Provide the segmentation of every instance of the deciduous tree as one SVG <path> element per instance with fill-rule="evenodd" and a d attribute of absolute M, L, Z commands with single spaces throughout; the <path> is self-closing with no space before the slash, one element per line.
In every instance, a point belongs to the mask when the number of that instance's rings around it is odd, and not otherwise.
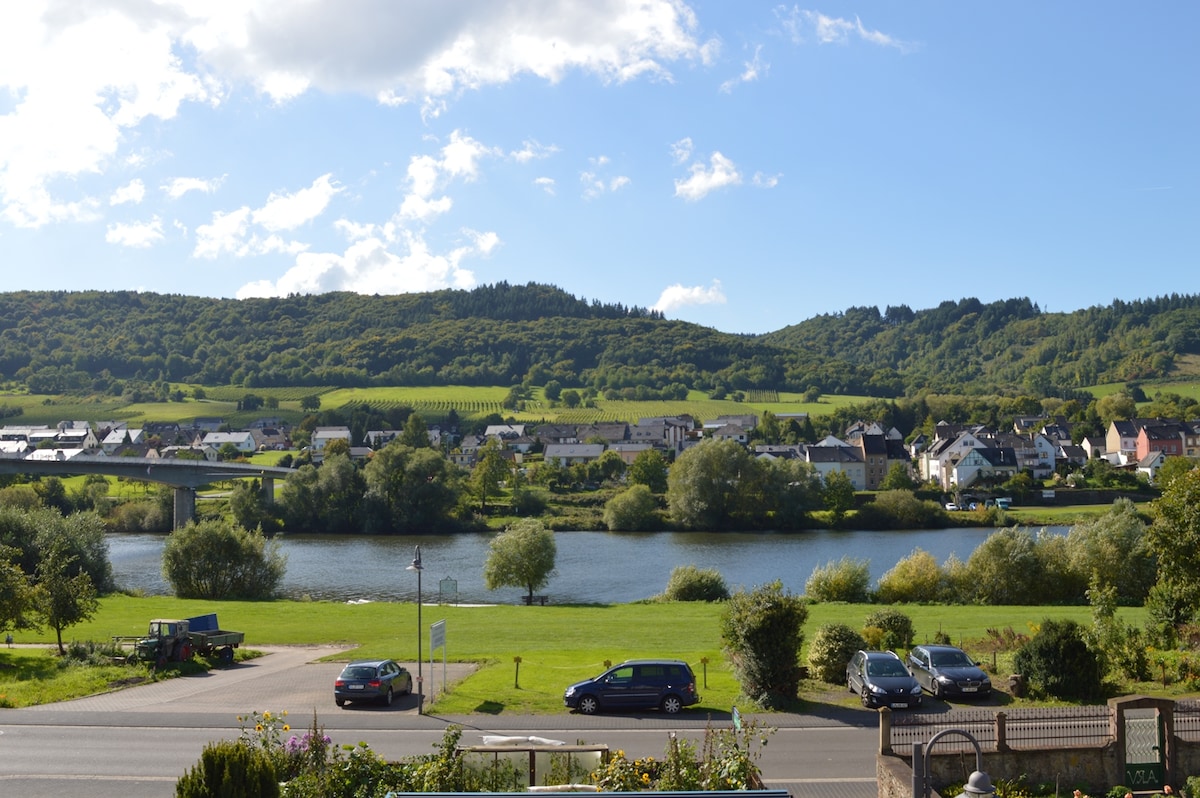
<path fill-rule="evenodd" d="M 177 597 L 216 600 L 238 599 L 253 600 L 274 597 L 286 570 L 286 556 L 279 551 L 278 541 L 268 540 L 257 530 L 247 530 L 231 522 L 219 520 L 207 520 L 188 524 L 172 533 L 163 549 L 162 560 L 163 574 Z"/>
<path fill-rule="evenodd" d="M 547 584 L 554 573 L 556 554 L 556 546 L 553 533 L 538 519 L 522 519 L 491 540 L 489 555 L 484 568 L 485 585 L 490 591 L 507 586 L 524 588 L 527 592 L 528 600 L 532 605 L 534 592 Z"/>

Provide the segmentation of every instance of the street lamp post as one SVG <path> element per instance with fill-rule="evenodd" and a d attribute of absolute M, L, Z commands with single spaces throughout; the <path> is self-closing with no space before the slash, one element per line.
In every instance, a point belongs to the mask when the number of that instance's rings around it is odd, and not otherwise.
<path fill-rule="evenodd" d="M 913 768 L 912 793 L 913 798 L 930 798 L 931 788 L 929 777 L 929 755 L 935 742 L 947 735 L 954 734 L 967 738 L 975 748 L 976 756 L 976 770 L 970 774 L 962 792 L 955 798 L 986 798 L 994 795 L 995 789 L 988 774 L 982 770 L 982 750 L 977 738 L 964 730 L 951 728 L 940 731 L 933 735 L 925 745 L 919 742 L 913 743 L 912 764 Z"/>
<path fill-rule="evenodd" d="M 421 617 L 422 603 L 421 574 L 422 568 L 420 548 L 418 544 L 415 548 L 415 555 L 410 566 L 405 570 L 415 571 L 417 575 L 418 592 L 417 601 L 417 662 L 418 666 L 417 683 L 417 703 L 418 715 L 422 714 L 423 708 L 422 631 L 422 621 Z"/>

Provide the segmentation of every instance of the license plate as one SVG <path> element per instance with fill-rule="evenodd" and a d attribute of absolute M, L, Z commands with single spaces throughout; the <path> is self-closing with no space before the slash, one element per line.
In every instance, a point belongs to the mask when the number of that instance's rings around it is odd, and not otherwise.
<path fill-rule="evenodd" d="M 893 708 L 901 709 L 908 708 L 908 703 L 898 702 L 892 704 Z"/>
<path fill-rule="evenodd" d="M 348 686 L 350 690 L 363 690 L 365 685 L 358 684 L 353 684 Z"/>
<path fill-rule="evenodd" d="M 978 688 L 973 686 L 969 686 L 967 687 L 963 687 L 962 689 L 964 693 L 976 692 Z"/>

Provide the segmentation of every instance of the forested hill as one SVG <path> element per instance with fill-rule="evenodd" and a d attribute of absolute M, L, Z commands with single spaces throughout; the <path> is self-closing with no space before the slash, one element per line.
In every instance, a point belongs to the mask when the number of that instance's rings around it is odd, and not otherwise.
<path fill-rule="evenodd" d="M 1196 372 L 1193 356 L 1200 354 L 1200 296 L 1172 295 L 1147 300 L 1121 301 L 1068 313 L 1045 313 L 1027 299 L 1013 299 L 986 304 L 972 298 L 943 302 L 934 309 L 915 311 L 903 305 L 881 311 L 875 307 L 853 307 L 842 313 L 821 315 L 762 337 L 764 341 L 785 349 L 805 348 L 823 359 L 844 361 L 866 372 L 896 371 L 910 392 L 923 386 L 938 392 L 952 392 L 967 387 L 977 390 L 1020 391 L 1036 396 L 1110 382 L 1126 382 Z"/>
<path fill-rule="evenodd" d="M 1096 383 L 1165 377 L 1200 353 L 1200 297 L 1176 296 L 1097 307 L 1067 314 L 1045 314 L 1025 298 L 985 305 L 971 298 L 928 310 L 860 308 L 820 316 L 765 336 L 734 335 L 666 318 L 648 309 L 580 300 L 553 286 L 498 284 L 470 290 L 384 296 L 338 293 L 241 300 L 130 292 L 16 292 L 0 294 L 0 382 L 39 393 L 122 393 L 134 386 L 164 394 L 167 382 L 244 386 L 489 385 L 542 384 L 554 378 L 567 387 L 588 387 L 640 398 L 672 398 L 686 391 L 785 390 L 896 396 L 917 391 L 1058 394 Z"/>
<path fill-rule="evenodd" d="M 539 385 L 556 378 L 565 386 L 591 386 L 600 390 L 649 389 L 676 396 L 688 389 L 778 388 L 826 381 L 819 364 L 810 355 L 786 353 L 761 341 L 667 319 L 646 309 L 585 302 L 551 286 L 498 284 L 467 290 L 376 297 L 344 293 L 238 300 L 131 292 L 19 292 L 0 294 L 0 374 L 5 381 L 21 383 L 35 393 L 120 392 L 132 381 L 160 386 L 166 381 L 253 387 L 465 384 L 511 386 L 526 380 Z M 859 387 L 853 375 L 838 374 L 843 391 Z"/>

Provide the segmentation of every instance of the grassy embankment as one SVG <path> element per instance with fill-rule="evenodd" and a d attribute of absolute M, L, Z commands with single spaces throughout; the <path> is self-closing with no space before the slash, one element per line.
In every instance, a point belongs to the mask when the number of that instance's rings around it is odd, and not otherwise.
<path fill-rule="evenodd" d="M 637 604 L 529 607 L 505 605 L 480 607 L 432 606 L 423 608 L 423 624 L 446 620 L 447 659 L 479 663 L 479 671 L 445 695 L 439 695 L 434 706 L 439 713 L 551 713 L 561 711 L 561 692 L 568 683 L 597 674 L 606 662 L 641 656 L 670 656 L 689 661 L 702 681 L 702 711 L 727 712 L 735 704 L 748 710 L 720 648 L 720 604 Z M 219 612 L 222 627 L 246 632 L 247 647 L 258 645 L 344 644 L 348 650 L 337 659 L 380 655 L 410 662 L 416 655 L 416 605 L 392 603 L 353 605 L 318 602 L 208 602 L 159 597 L 106 597 L 95 619 L 67 630 L 66 639 L 104 641 L 113 636 L 143 633 L 149 619 Z M 0 691 L 6 706 L 23 706 L 105 691 L 108 684 L 135 674 L 134 666 L 99 669 L 100 673 L 79 673 L 90 669 L 58 669 L 48 648 L 0 650 Z M 1031 634 L 1031 626 L 1048 617 L 1090 622 L 1088 607 L 915 606 L 904 609 L 916 623 L 916 640 L 923 643 L 941 630 L 981 659 L 989 659 L 981 643 L 991 629 Z M 813 604 L 804 632 L 808 641 L 823 623 L 838 622 L 860 628 L 872 605 Z M 854 698 L 838 687 L 806 682 L 798 710 L 805 711 L 824 701 L 853 704 Z M 52 632 L 20 633 L 17 641 L 53 644 Z M 1126 620 L 1139 625 L 1145 616 L 1141 608 L 1121 611 Z M 1127 691 L 1162 692 L 1161 686 L 1129 685 Z M 1001 676 L 1008 674 L 1007 656 L 1001 653 L 996 665 Z M 520 657 L 519 686 L 514 686 L 516 657 Z"/>

